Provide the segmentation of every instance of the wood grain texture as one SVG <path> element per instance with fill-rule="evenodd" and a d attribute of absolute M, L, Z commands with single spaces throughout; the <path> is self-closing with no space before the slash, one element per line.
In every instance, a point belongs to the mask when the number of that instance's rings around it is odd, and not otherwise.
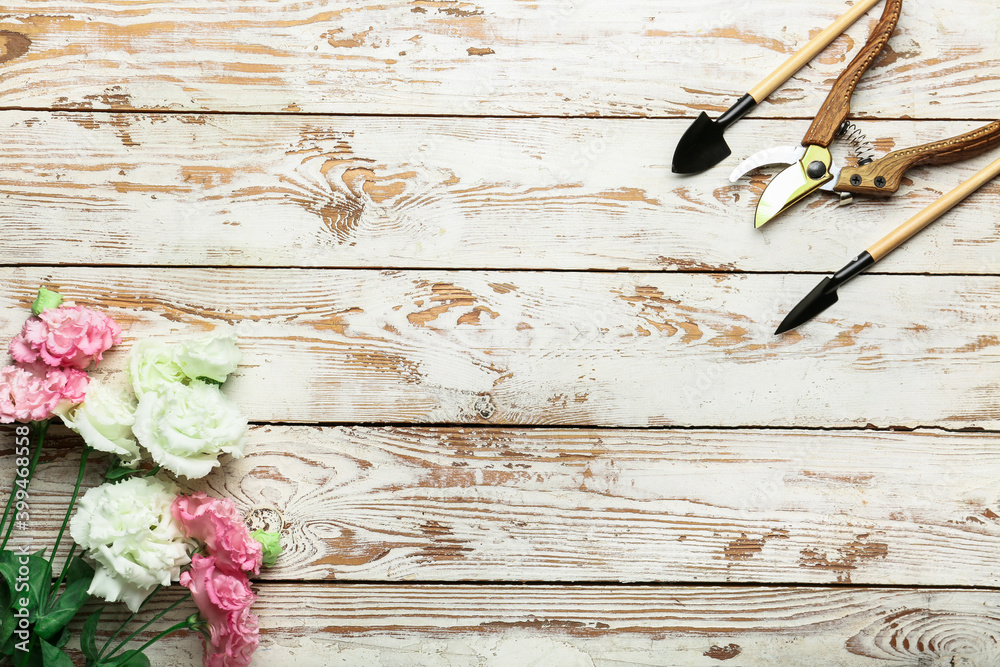
<path fill-rule="evenodd" d="M 786 311 L 815 285 L 817 276 L 682 274 L 299 270 L 113 269 L 109 268 L 0 268 L 6 291 L 0 298 L 0 340 L 14 336 L 40 283 L 59 290 L 69 299 L 107 311 L 124 326 L 126 343 L 108 356 L 107 371 L 124 368 L 131 343 L 140 337 L 188 335 L 232 325 L 245 352 L 244 365 L 232 379 L 232 394 L 253 421 L 550 424 L 625 426 L 943 426 L 953 428 L 999 428 L 995 362 L 998 352 L 995 314 L 1000 306 L 1000 277 L 864 276 L 840 290 L 841 302 L 801 329 L 778 338 L 772 331 Z"/>
<path fill-rule="evenodd" d="M 844 431 L 661 431 L 553 429 L 337 428 L 261 426 L 253 428 L 245 459 L 223 459 L 223 468 L 190 488 L 234 499 L 254 529 L 281 530 L 285 549 L 278 566 L 261 574 L 268 580 L 463 581 L 759 582 L 768 583 L 999 586 L 995 550 L 1000 531 L 996 434 Z M 32 489 L 32 531 L 16 537 L 42 545 L 54 537 L 78 467 L 80 439 L 54 438 Z M 84 487 L 98 484 L 106 463 L 96 459 Z M 0 450 L 3 471 L 11 470 L 11 449 Z"/>
<path fill-rule="evenodd" d="M 226 390 L 254 422 L 246 455 L 192 486 L 235 500 L 253 528 L 282 529 L 286 555 L 257 582 L 263 637 L 254 665 L 327 666 L 898 665 L 926 667 L 1000 665 L 1000 497 L 998 493 L 1000 246 L 1000 185 L 990 185 L 841 292 L 841 303 L 789 336 L 773 337 L 773 327 L 818 279 L 997 157 L 911 170 L 892 201 L 864 200 L 845 210 L 821 194 L 762 231 L 753 230 L 753 208 L 772 170 L 730 185 L 727 169 L 764 146 L 797 144 L 837 76 L 863 45 L 880 9 L 861 20 L 726 135 L 735 155 L 717 169 L 686 179 L 669 173 L 670 154 L 693 115 L 719 113 L 847 8 L 847 0 L 806 4 L 786 0 L 679 2 L 364 0 L 147 0 L 13 0 L 0 9 L 0 341 L 16 333 L 40 282 L 116 317 L 127 336 L 99 373 L 119 376 L 135 339 L 235 328 L 246 359 Z M 961 6 L 906 0 L 896 33 L 859 85 L 851 109 L 880 154 L 961 134 L 997 117 L 1000 8 L 993 0 L 969 0 Z M 57 426 L 32 489 L 32 538 L 36 547 L 52 540 L 79 461 L 79 439 Z M 151 650 L 154 665 L 201 665 L 200 638 L 186 633 Z M 10 488 L 12 428 L 0 429 L 0 489 Z M 104 460 L 97 456 L 84 487 L 97 484 Z"/>
<path fill-rule="evenodd" d="M 869 247 L 868 251 L 872 258 L 877 262 L 885 255 L 904 243 L 947 212 L 956 206 L 986 183 L 990 182 L 1000 174 L 1000 157 L 971 178 L 952 189 L 925 209 L 909 220 Z"/>
<path fill-rule="evenodd" d="M 535 667 L 615 667 L 623 665 L 691 666 L 738 665 L 758 666 L 823 664 L 833 667 L 864 667 L 872 665 L 987 666 L 1000 662 L 1000 595 L 996 591 L 864 589 L 564 586 L 403 586 L 266 584 L 259 586 L 262 639 L 254 664 L 315 666 L 374 665 L 507 667 L 514 664 Z M 191 634 L 169 639 L 150 650 L 155 664 L 200 665 L 200 640 Z"/>
<path fill-rule="evenodd" d="M 756 103 L 760 103 L 800 69 L 819 55 L 827 46 L 844 33 L 846 29 L 868 12 L 880 0 L 860 0 L 851 5 L 849 10 L 831 24 L 813 36 L 800 50 L 765 77 L 762 81 L 752 87 L 748 93 Z"/>
<path fill-rule="evenodd" d="M 139 3 L 68 3 L 64 0 L 15 0 L 6 3 L 0 21 L 7 47 L 1 51 L 0 99 L 4 105 L 37 107 L 398 114 L 692 116 L 699 110 L 721 111 L 847 9 L 843 1 L 802 4 L 785 0 L 651 4 L 641 0 L 560 2 L 428 0 L 270 2 L 266 0 L 232 0 L 208 3 L 162 0 Z M 949 4 L 925 3 L 903 15 L 887 52 L 860 84 L 854 107 L 869 118 L 992 118 L 995 114 L 994 70 L 1000 55 L 1000 8 L 991 0 L 968 0 L 957 14 Z M 875 15 L 859 22 L 777 92 L 757 115 L 812 118 L 834 79 L 865 40 Z"/>
<path fill-rule="evenodd" d="M 6 154 L 0 173 L 0 222 L 4 230 L 3 263 L 279 266 L 579 269 L 678 271 L 835 271 L 850 257 L 985 165 L 994 153 L 955 165 L 914 168 L 892 200 L 859 197 L 853 207 L 839 208 L 836 197 L 819 192 L 776 224 L 755 231 L 752 220 L 757 200 L 774 171 L 764 170 L 731 185 L 726 172 L 742 157 L 768 146 L 797 143 L 807 123 L 745 120 L 726 133 L 735 155 L 720 167 L 690 178 L 669 173 L 668 159 L 686 121 L 580 119 L 546 120 L 352 118 L 8 112 L 0 114 L 0 135 Z M 1000 273 L 1000 228 L 989 211 L 1000 208 L 1000 185 L 994 183 L 878 267 L 881 272 Z M 861 123 L 880 153 L 950 137 L 982 126 L 977 122 L 900 122 Z M 834 151 L 839 160 L 847 151 L 841 144 Z"/>

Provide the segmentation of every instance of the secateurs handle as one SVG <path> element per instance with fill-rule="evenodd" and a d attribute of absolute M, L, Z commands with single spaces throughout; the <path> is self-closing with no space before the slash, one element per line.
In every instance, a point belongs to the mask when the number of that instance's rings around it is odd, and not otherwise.
<path fill-rule="evenodd" d="M 812 145 L 827 147 L 831 144 L 843 122 L 849 114 L 851 98 L 860 79 L 883 49 L 896 26 L 900 15 L 902 0 L 886 0 L 886 4 L 879 21 L 862 50 L 857 54 L 837 80 L 801 143 L 805 146 Z"/>
<path fill-rule="evenodd" d="M 976 156 L 1000 144 L 1000 121 L 994 121 L 988 125 L 955 137 L 889 153 L 883 157 L 863 166 L 843 168 L 833 189 L 838 192 L 882 196 L 889 196 L 897 191 L 906 172 L 914 166 L 948 164 Z"/>

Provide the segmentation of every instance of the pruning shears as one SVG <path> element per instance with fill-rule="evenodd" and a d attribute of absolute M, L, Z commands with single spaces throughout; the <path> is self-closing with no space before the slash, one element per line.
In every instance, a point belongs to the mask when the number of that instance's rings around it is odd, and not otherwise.
<path fill-rule="evenodd" d="M 755 226 L 759 228 L 818 189 L 839 193 L 843 203 L 850 203 L 854 194 L 889 196 L 898 190 L 906 172 L 915 166 L 953 163 L 981 154 L 1000 143 L 1000 120 L 955 137 L 893 152 L 874 160 L 871 155 L 861 157 L 856 166 L 835 165 L 829 147 L 837 137 L 848 133 L 850 141 L 860 147 L 867 145 L 856 126 L 847 120 L 851 98 L 860 79 L 884 48 L 898 21 L 903 0 L 887 0 L 883 13 L 865 45 L 839 76 L 799 147 L 780 147 L 765 149 L 745 160 L 731 173 L 730 180 L 735 182 L 754 169 L 769 164 L 789 164 L 771 180 L 760 197 L 755 214 Z"/>

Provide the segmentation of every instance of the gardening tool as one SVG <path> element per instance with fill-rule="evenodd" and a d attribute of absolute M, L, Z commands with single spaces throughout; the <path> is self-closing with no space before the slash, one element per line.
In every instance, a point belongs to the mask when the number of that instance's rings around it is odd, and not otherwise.
<path fill-rule="evenodd" d="M 775 333 L 781 334 L 811 319 L 824 311 L 838 301 L 837 289 L 857 275 L 869 268 L 899 246 L 959 203 L 971 194 L 1000 174 L 1000 158 L 959 186 L 944 195 L 925 209 L 891 232 L 855 258 L 831 277 L 824 278 L 809 294 L 796 305 L 780 324 Z"/>
<path fill-rule="evenodd" d="M 890 196 L 898 191 L 905 173 L 915 166 L 948 164 L 976 156 L 1000 144 L 1000 121 L 994 121 L 985 126 L 955 137 L 893 152 L 873 161 L 870 156 L 860 158 L 857 166 L 834 166 L 828 149 L 816 146 L 796 147 L 779 147 L 765 150 L 741 163 L 730 176 L 730 181 L 735 182 L 748 172 L 766 164 L 792 164 L 773 178 L 762 194 L 755 213 L 755 224 L 758 228 L 817 190 L 840 193 L 842 205 L 851 203 L 855 194 Z"/>
<path fill-rule="evenodd" d="M 674 173 L 689 174 L 703 171 L 717 164 L 730 155 L 731 151 L 723 136 L 724 131 L 751 110 L 812 59 L 880 0 L 859 0 L 850 10 L 813 38 L 795 54 L 742 97 L 720 117 L 714 121 L 703 111 L 679 140 L 673 156 L 672 169 Z"/>
<path fill-rule="evenodd" d="M 791 165 L 772 179 L 762 195 L 757 207 L 755 225 L 760 227 L 817 188 L 833 178 L 831 171 L 833 162 L 829 147 L 837 135 L 842 132 L 849 112 L 851 98 L 860 78 L 883 49 L 898 22 L 902 0 L 886 0 L 884 11 L 865 45 L 837 79 L 802 141 L 802 148 L 791 153 L 786 149 L 769 149 L 759 153 L 743 163 L 734 174 L 768 163 L 782 162 Z"/>

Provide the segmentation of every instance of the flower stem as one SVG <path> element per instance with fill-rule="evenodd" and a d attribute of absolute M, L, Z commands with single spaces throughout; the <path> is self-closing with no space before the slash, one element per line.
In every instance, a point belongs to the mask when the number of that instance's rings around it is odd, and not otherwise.
<path fill-rule="evenodd" d="M 15 487 L 12 482 L 11 490 L 8 496 L 7 502 L 2 517 L 0 520 L 0 534 L 3 534 L 3 528 L 6 523 L 11 507 L 12 507 L 15 495 Z M 15 480 L 16 478 L 16 466 L 15 468 Z"/>
<path fill-rule="evenodd" d="M 83 477 L 85 472 L 88 456 L 90 451 L 90 447 L 84 446 L 79 466 L 78 474 L 73 493 L 68 504 L 66 513 L 51 553 L 50 563 L 54 562 L 55 557 L 64 533 L 69 521 L 78 496 Z"/>
<path fill-rule="evenodd" d="M 37 437 L 35 449 L 32 455 L 28 470 L 28 474 L 25 481 L 25 491 L 30 483 L 39 460 L 45 435 L 50 423 L 50 419 L 39 422 L 32 422 L 31 425 Z M 8 541 L 12 533 L 15 523 L 14 516 L 10 516 L 10 521 L 7 525 L 3 539 L 0 543 L 0 550 L 5 549 Z M 8 517 L 9 511 L 13 505 L 13 499 L 15 495 L 15 488 L 16 484 L 12 484 L 10 495 L 0 526 L 1 528 Z M 15 469 L 15 482 L 17 477 L 17 469 Z"/>
<path fill-rule="evenodd" d="M 141 603 L 140 607 L 127 618 L 104 644 L 98 654 L 98 656 L 102 655 L 108 647 L 119 635 L 124 629 L 146 605 L 159 591 L 164 586 L 160 585 L 157 585 L 147 598 Z"/>
<path fill-rule="evenodd" d="M 73 560 L 74 553 L 77 547 L 75 541 L 71 546 L 64 563 L 62 569 L 58 578 L 51 588 L 49 593 L 47 606 L 50 610 L 57 593 Z M 53 560 L 55 555 L 55 551 L 53 551 Z"/>
<path fill-rule="evenodd" d="M 190 627 L 190 622 L 186 619 L 163 631 L 145 643 L 134 651 L 141 652 L 157 641 L 174 632 L 182 629 L 186 629 Z M 125 666 L 127 666 L 129 662 L 125 662 Z"/>
<path fill-rule="evenodd" d="M 153 616 L 153 617 L 116 646 L 114 649 L 109 652 L 107 656 L 103 656 L 105 650 L 113 639 L 109 639 L 99 653 L 98 660 L 109 659 L 113 656 L 131 641 L 136 635 L 140 633 L 169 612 L 191 597 L 190 592 L 180 598 L 162 611 Z M 185 627 L 187 623 L 185 620 Z"/>
<path fill-rule="evenodd" d="M 73 493 L 68 504 L 64 518 L 49 559 L 50 565 L 54 562 L 62 538 L 69 521 L 78 496 L 82 480 L 85 472 L 87 460 L 91 448 L 85 445 L 82 451 L 78 474 Z M 45 606 L 50 607 L 64 579 L 72 559 L 73 554 L 76 548 L 75 542 L 68 553 L 58 579 L 51 588 Z"/>

